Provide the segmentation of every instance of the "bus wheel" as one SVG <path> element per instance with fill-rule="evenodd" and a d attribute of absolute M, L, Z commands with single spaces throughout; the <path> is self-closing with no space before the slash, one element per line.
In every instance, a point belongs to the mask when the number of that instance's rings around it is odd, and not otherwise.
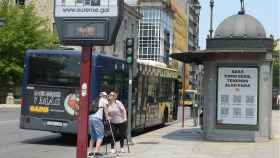
<path fill-rule="evenodd" d="M 163 124 L 167 123 L 168 121 L 168 110 L 169 109 L 165 108 L 163 118 Z"/>

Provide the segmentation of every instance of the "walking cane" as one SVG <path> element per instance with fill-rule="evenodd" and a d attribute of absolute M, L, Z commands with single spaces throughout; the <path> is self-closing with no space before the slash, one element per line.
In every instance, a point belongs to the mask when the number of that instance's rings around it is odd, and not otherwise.
<path fill-rule="evenodd" d="M 117 153 L 116 157 L 119 158 L 119 156 L 116 145 L 116 141 L 114 135 L 111 124 L 109 120 L 107 120 L 109 124 L 109 127 L 111 132 L 112 138 L 116 148 L 116 155 Z"/>

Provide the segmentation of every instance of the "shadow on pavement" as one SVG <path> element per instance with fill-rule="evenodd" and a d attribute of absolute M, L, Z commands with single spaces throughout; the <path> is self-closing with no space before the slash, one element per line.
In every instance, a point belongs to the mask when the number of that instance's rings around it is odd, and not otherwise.
<path fill-rule="evenodd" d="M 76 146 L 76 137 L 74 136 L 65 136 L 57 135 L 53 135 L 51 136 L 39 137 L 25 140 L 20 143 L 29 144 L 35 144 L 46 145 L 63 146 Z"/>
<path fill-rule="evenodd" d="M 183 129 L 177 130 L 173 132 L 163 136 L 162 138 L 173 140 L 188 141 L 204 141 L 203 138 L 203 134 L 200 128 L 193 128 L 189 129 Z"/>
<path fill-rule="evenodd" d="M 26 144 L 33 144 L 44 145 L 61 146 L 76 146 L 77 140 L 75 139 L 77 139 L 76 135 L 66 135 L 54 134 L 56 135 L 51 135 L 47 136 L 37 137 L 29 139 L 27 139 L 21 142 L 21 143 Z M 132 136 L 134 137 L 135 136 L 141 135 L 141 134 L 150 132 L 161 128 L 165 127 L 167 126 L 154 126 L 156 127 L 151 127 L 144 130 L 143 131 L 133 132 Z M 103 141 L 102 145 L 110 144 L 111 137 L 105 137 Z"/>
<path fill-rule="evenodd" d="M 61 135 L 57 134 L 59 135 L 46 136 L 34 138 L 25 140 L 20 143 L 29 144 L 48 145 L 59 146 L 76 146 L 77 144 L 77 136 L 75 135 Z M 110 137 L 105 137 L 102 144 L 103 145 L 109 144 L 111 139 Z M 90 140 L 91 139 L 88 139 L 88 144 Z"/>

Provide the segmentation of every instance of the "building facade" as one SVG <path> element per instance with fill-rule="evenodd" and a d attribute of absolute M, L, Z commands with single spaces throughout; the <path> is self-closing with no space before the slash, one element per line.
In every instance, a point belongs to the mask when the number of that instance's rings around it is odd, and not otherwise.
<path fill-rule="evenodd" d="M 188 51 L 192 51 L 200 49 L 199 46 L 199 27 L 200 11 L 201 7 L 199 1 L 200 0 L 187 0 L 186 3 L 186 11 L 188 19 L 187 26 L 188 31 L 187 32 L 187 39 L 188 37 L 187 43 L 188 47 Z M 186 85 L 186 89 L 194 89 L 198 90 L 201 85 L 203 68 L 201 66 L 194 64 L 189 64 L 185 66 L 186 73 L 185 75 L 188 79 L 187 78 L 188 83 Z"/>
<path fill-rule="evenodd" d="M 29 5 L 33 4 L 34 5 L 36 14 L 41 17 L 45 19 L 43 20 L 46 20 L 48 25 L 47 26 L 49 30 L 54 31 L 54 20 L 53 15 L 54 9 L 54 0 L 16 0 L 16 3 L 19 5 Z"/>
<path fill-rule="evenodd" d="M 188 31 L 188 50 L 195 50 L 199 49 L 199 28 L 200 10 L 201 6 L 200 5 L 199 0 L 187 0 L 186 6 L 186 10 L 188 18 L 188 27 L 187 25 Z"/>
<path fill-rule="evenodd" d="M 187 41 L 187 20 L 187 16 L 184 7 L 180 7 L 176 2 L 174 6 L 175 10 L 173 16 L 173 52 L 180 53 L 186 52 L 188 48 Z M 184 0 L 180 1 L 181 2 Z"/>
<path fill-rule="evenodd" d="M 173 22 L 174 38 L 173 49 L 173 53 L 182 53 L 187 52 L 188 48 L 187 39 L 188 41 L 188 28 L 187 30 L 188 23 L 188 19 L 185 9 L 186 11 L 186 1 L 188 0 L 176 0 L 178 1 L 174 1 L 175 11 L 173 15 Z M 186 65 L 177 61 L 173 61 L 172 65 L 176 65 L 174 66 L 177 67 L 180 73 L 180 77 L 182 81 L 182 89 L 188 89 L 189 81 L 188 83 L 189 75 L 188 71 L 184 71 L 187 70 L 188 70 L 188 65 Z"/>
<path fill-rule="evenodd" d="M 171 1 L 155 0 L 139 0 L 137 5 L 140 13 L 143 16 L 139 23 L 139 32 L 138 36 L 139 42 L 138 55 L 138 59 L 143 60 L 150 60 L 159 62 L 169 64 L 169 54 L 172 53 L 173 35 L 173 24 L 172 20 L 173 16 L 173 12 L 172 8 Z"/>

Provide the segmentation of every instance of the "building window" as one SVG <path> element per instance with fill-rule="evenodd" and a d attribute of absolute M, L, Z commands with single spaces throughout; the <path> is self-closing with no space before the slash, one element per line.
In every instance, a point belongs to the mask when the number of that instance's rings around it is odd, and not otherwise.
<path fill-rule="evenodd" d="M 16 4 L 19 5 L 20 5 L 24 6 L 25 4 L 25 0 L 16 0 Z"/>
<path fill-rule="evenodd" d="M 124 22 L 124 30 L 127 31 L 128 27 L 128 19 L 125 19 Z"/>
<path fill-rule="evenodd" d="M 160 42 L 161 38 L 160 33 L 161 29 L 161 19 L 160 14 L 161 10 L 159 8 L 155 8 L 147 7 L 149 8 L 145 8 L 141 9 L 141 13 L 143 14 L 143 19 L 140 21 L 139 26 L 140 29 L 139 34 L 139 54 L 138 58 L 141 59 L 147 60 L 160 61 Z"/>
<path fill-rule="evenodd" d="M 172 24 L 171 15 L 165 10 L 163 10 L 158 7 L 144 7 L 140 9 L 140 13 L 144 16 L 143 17 L 139 23 L 139 33 L 138 38 L 139 42 L 138 53 L 139 51 L 138 57 L 139 59 L 146 60 L 151 60 L 160 62 L 164 62 L 165 57 L 164 48 L 164 30 L 168 31 L 170 33 L 170 37 L 172 37 Z M 172 39 L 169 40 L 172 41 Z"/>
<path fill-rule="evenodd" d="M 135 26 L 133 22 L 131 25 L 131 34 L 134 35 L 135 31 L 134 32 L 135 27 L 134 29 Z"/>

